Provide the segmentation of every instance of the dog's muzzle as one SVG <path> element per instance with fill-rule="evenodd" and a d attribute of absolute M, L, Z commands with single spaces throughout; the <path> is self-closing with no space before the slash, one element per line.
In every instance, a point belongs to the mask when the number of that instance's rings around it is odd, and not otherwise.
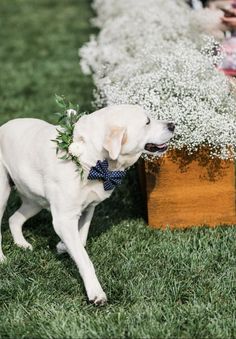
<path fill-rule="evenodd" d="M 147 143 L 144 148 L 147 151 L 152 153 L 156 153 L 157 152 L 162 153 L 166 151 L 168 147 L 168 145 L 166 144 L 159 144 L 161 145 L 151 143 Z"/>
<path fill-rule="evenodd" d="M 145 150 L 151 153 L 164 153 L 168 148 L 168 147 L 167 143 L 159 144 L 151 143 L 147 143 L 144 147 Z M 170 133 L 171 132 L 173 135 L 175 128 L 175 124 L 172 122 L 168 122 L 167 124 L 166 122 L 166 127 Z"/>

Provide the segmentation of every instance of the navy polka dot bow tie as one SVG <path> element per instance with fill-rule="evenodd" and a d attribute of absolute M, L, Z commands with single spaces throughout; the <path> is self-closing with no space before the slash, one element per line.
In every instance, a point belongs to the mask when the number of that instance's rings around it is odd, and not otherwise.
<path fill-rule="evenodd" d="M 105 192 L 106 191 L 111 190 L 116 187 L 115 186 L 120 184 L 122 180 L 126 173 L 125 171 L 112 171 L 108 170 L 108 161 L 106 160 L 102 161 L 98 160 L 96 164 L 96 166 L 91 167 L 88 177 L 89 180 L 102 180 L 103 182 Z"/>

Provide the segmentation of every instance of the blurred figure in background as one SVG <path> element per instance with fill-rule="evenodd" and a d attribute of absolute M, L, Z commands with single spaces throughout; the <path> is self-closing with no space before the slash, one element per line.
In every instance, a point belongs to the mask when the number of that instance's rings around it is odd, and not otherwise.
<path fill-rule="evenodd" d="M 224 37 L 222 44 L 225 54 L 220 70 L 224 72 L 227 75 L 236 76 L 236 0 L 191 0 L 190 4 L 193 9 L 198 11 L 198 15 L 205 16 L 207 10 L 209 16 L 209 11 L 211 12 L 211 16 L 212 20 L 209 20 L 209 23 L 204 25 L 206 32 L 212 35 L 217 39 L 222 40 L 222 37 Z"/>
<path fill-rule="evenodd" d="M 193 9 L 198 9 L 204 7 L 208 7 L 212 9 L 221 9 L 223 6 L 223 8 L 226 6 L 231 6 L 232 3 L 236 1 L 228 0 L 190 0 L 189 3 Z"/>

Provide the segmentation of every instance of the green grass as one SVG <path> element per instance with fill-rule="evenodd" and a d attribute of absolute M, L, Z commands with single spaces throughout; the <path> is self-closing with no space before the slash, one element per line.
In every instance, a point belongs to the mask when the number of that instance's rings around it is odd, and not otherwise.
<path fill-rule="evenodd" d="M 108 306 L 97 308 L 87 303 L 85 292 L 75 265 L 67 255 L 60 256 L 56 254 L 55 247 L 58 239 L 52 228 L 50 214 L 44 211 L 26 223 L 24 233 L 34 248 L 33 252 L 20 250 L 14 246 L 9 232 L 7 219 L 16 209 L 20 202 L 16 192 L 12 193 L 3 222 L 3 248 L 8 261 L 0 266 L 0 337 L 5 338 L 178 338 L 236 338 L 236 227 L 220 227 L 216 229 L 198 228 L 182 231 L 171 231 L 149 230 L 142 218 L 142 208 L 135 170 L 132 170 L 122 186 L 117 190 L 112 198 L 99 206 L 94 218 L 87 248 L 109 300 Z M 0 35 L 1 46 L 0 51 L 1 73 L 0 80 L 1 112 L 0 123 L 16 117 L 38 117 L 53 122 L 57 122 L 53 114 L 57 109 L 54 99 L 54 93 L 65 94 L 71 101 L 80 103 L 82 110 L 91 111 L 91 104 L 93 86 L 90 78 L 83 76 L 79 68 L 77 53 L 78 49 L 93 31 L 90 26 L 89 19 L 92 15 L 88 0 L 1 0 L 0 5 L 1 20 Z"/>
<path fill-rule="evenodd" d="M 55 103 L 54 94 L 64 94 L 73 102 L 79 102 L 82 110 L 91 109 L 92 87 L 91 79 L 82 75 L 79 65 L 78 48 L 88 40 L 89 34 L 93 33 L 89 21 L 92 14 L 89 6 L 90 2 L 85 0 L 5 0 L 1 0 L 0 5 L 1 14 L 0 29 L 0 36 L 1 46 L 0 51 L 1 73 L 0 89 L 1 99 L 1 123 L 12 118 L 26 116 L 42 118 L 48 121 L 57 122 L 52 113 L 56 112 L 58 108 Z"/>

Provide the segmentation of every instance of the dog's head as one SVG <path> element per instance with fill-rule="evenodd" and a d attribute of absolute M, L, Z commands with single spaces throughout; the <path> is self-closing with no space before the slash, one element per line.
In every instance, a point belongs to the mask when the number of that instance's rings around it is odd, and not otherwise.
<path fill-rule="evenodd" d="M 173 135 L 175 127 L 172 122 L 162 121 L 157 121 L 149 117 L 145 111 L 140 106 L 134 105 L 116 105 L 106 107 L 91 114 L 81 117 L 75 126 L 73 140 L 78 152 L 81 164 L 86 166 L 93 166 L 97 160 L 107 159 L 117 168 L 127 168 L 136 162 L 142 153 L 161 155 L 167 150 L 169 140 Z"/>

